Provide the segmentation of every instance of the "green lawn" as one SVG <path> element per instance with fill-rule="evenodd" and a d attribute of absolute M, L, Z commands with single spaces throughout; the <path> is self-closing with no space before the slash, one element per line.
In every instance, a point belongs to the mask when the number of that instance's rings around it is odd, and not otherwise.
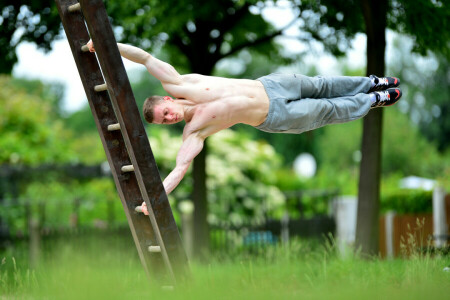
<path fill-rule="evenodd" d="M 140 264 L 133 244 L 128 238 L 124 239 L 106 237 L 102 239 L 73 238 L 70 242 L 64 241 L 54 242 L 44 248 L 41 261 L 34 271 L 27 270 L 27 257 L 19 247 L 2 255 L 3 260 L 0 270 L 0 299 L 197 299 L 389 299 L 447 299 L 450 294 L 450 272 L 444 272 L 443 267 L 450 265 L 450 257 L 431 257 L 427 255 L 418 255 L 411 259 L 382 260 L 378 259 L 364 260 L 353 257 L 343 259 L 336 256 L 331 248 L 315 247 L 313 251 L 305 242 L 296 242 L 287 249 L 282 247 L 271 247 L 258 256 L 250 256 L 243 253 L 219 259 L 212 259 L 209 264 L 191 264 L 193 279 L 185 285 L 177 287 L 174 291 L 163 291 L 155 284 L 150 284 Z"/>

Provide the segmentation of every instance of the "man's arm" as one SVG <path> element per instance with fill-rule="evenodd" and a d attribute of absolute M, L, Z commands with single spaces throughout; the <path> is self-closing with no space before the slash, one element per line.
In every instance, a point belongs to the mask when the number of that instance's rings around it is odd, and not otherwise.
<path fill-rule="evenodd" d="M 192 161 L 201 151 L 203 148 L 204 142 L 204 138 L 199 136 L 198 132 L 190 134 L 184 141 L 177 155 L 176 162 L 176 166 L 174 170 L 166 177 L 163 183 L 165 190 L 167 194 L 171 193 L 173 190 L 180 182 L 184 176 Z"/>
<path fill-rule="evenodd" d="M 177 72 L 173 66 L 154 57 L 150 54 L 140 48 L 129 45 L 118 43 L 118 48 L 121 55 L 127 59 L 137 63 L 143 64 L 152 75 L 156 78 L 161 81 L 162 84 L 181 84 L 181 75 Z M 87 44 L 91 52 L 95 52 L 95 49 L 91 39 Z"/>
<path fill-rule="evenodd" d="M 184 141 L 177 155 L 176 162 L 176 166 L 174 170 L 167 176 L 163 182 L 164 188 L 167 194 L 167 195 L 172 192 L 174 188 L 178 185 L 184 176 L 192 161 L 200 152 L 202 150 L 204 143 L 204 138 L 199 136 L 198 132 L 189 135 Z M 137 211 L 143 212 L 146 216 L 149 214 L 146 203 L 144 201 Z"/>
<path fill-rule="evenodd" d="M 181 75 L 177 72 L 173 66 L 156 58 L 150 54 L 140 48 L 129 45 L 118 43 L 119 53 L 124 57 L 134 62 L 142 64 L 147 68 L 148 72 L 156 78 L 161 81 L 162 84 L 168 83 L 169 84 L 177 84 L 181 83 Z"/>

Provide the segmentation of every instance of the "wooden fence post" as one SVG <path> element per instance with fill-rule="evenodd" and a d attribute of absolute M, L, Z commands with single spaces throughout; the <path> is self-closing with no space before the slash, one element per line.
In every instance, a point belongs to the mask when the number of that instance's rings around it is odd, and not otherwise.
<path fill-rule="evenodd" d="M 73 199 L 73 211 L 71 215 L 70 216 L 70 227 L 73 229 L 78 229 L 79 223 L 79 217 L 80 199 L 77 197 Z"/>
<path fill-rule="evenodd" d="M 445 206 L 445 191 L 441 186 L 436 186 L 433 192 L 433 227 L 434 243 L 437 248 L 441 248 L 446 245 L 447 235 L 446 209 Z"/>
<path fill-rule="evenodd" d="M 395 211 L 388 211 L 385 215 L 385 235 L 386 253 L 386 257 L 391 259 L 395 256 L 394 245 L 394 219 L 396 214 Z"/>
<path fill-rule="evenodd" d="M 40 247 L 41 243 L 40 228 L 39 220 L 33 216 L 31 200 L 27 200 L 25 203 L 25 213 L 29 239 L 29 265 L 30 269 L 34 269 L 37 265 L 39 260 L 40 254 Z"/>
<path fill-rule="evenodd" d="M 281 220 L 281 240 L 284 245 L 288 245 L 289 241 L 289 215 L 287 211 L 286 211 Z"/>
<path fill-rule="evenodd" d="M 179 206 L 179 210 L 181 214 L 182 236 L 183 241 L 185 249 L 188 259 L 192 259 L 194 255 L 194 218 L 193 220 L 194 204 L 190 201 L 182 201 Z"/>

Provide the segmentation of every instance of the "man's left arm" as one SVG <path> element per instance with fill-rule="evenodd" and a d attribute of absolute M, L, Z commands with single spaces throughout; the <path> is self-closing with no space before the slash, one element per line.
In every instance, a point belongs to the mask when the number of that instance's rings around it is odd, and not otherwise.
<path fill-rule="evenodd" d="M 193 159 L 200 153 L 203 148 L 204 142 L 204 138 L 200 136 L 198 132 L 194 132 L 187 137 L 184 141 L 177 155 L 176 162 L 176 166 L 174 170 L 167 176 L 163 182 L 164 187 L 167 194 L 170 194 L 173 190 L 180 182 L 184 176 L 190 165 Z"/>
<path fill-rule="evenodd" d="M 163 182 L 164 188 L 168 196 L 180 182 L 184 176 L 188 169 L 193 159 L 200 153 L 203 148 L 204 142 L 204 138 L 200 136 L 198 132 L 190 134 L 184 141 L 177 155 L 176 162 L 176 166 L 172 172 L 167 176 Z M 143 212 L 146 215 L 148 215 L 147 205 L 144 201 L 141 206 L 139 211 Z"/>

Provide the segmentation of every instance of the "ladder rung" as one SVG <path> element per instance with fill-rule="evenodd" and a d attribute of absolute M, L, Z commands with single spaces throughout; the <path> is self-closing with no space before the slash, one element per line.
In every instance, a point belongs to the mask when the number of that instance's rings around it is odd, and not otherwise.
<path fill-rule="evenodd" d="M 105 82 L 104 84 L 98 85 L 97 84 L 94 88 L 94 90 L 97 92 L 99 92 L 107 90 L 107 86 Z"/>
<path fill-rule="evenodd" d="M 68 7 L 68 11 L 72 13 L 73 12 L 80 11 L 81 9 L 80 3 L 76 3 L 78 4 L 71 5 Z"/>
<path fill-rule="evenodd" d="M 107 128 L 109 132 L 110 131 L 120 130 L 120 125 L 121 124 L 118 123 L 109 125 L 108 126 Z"/>
<path fill-rule="evenodd" d="M 156 253 L 161 252 L 161 250 L 160 246 L 149 246 L 148 249 L 149 252 Z"/>
<path fill-rule="evenodd" d="M 133 172 L 134 170 L 134 166 L 132 165 L 124 165 L 126 166 L 122 166 L 121 171 L 124 172 Z"/>
<path fill-rule="evenodd" d="M 89 52 L 89 47 L 87 45 L 83 45 L 81 48 L 81 51 L 85 52 Z"/>

